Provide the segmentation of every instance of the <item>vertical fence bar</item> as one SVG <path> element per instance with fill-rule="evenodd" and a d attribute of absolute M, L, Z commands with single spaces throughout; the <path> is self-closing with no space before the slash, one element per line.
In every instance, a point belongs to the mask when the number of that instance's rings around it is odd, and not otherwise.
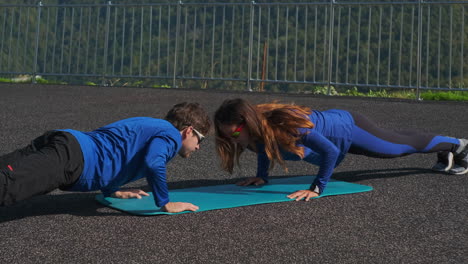
<path fill-rule="evenodd" d="M 327 95 L 331 95 L 331 86 L 332 66 L 333 48 L 334 18 L 334 6 L 335 0 L 330 0 L 330 24 L 329 41 L 328 45 L 329 43 L 328 53 L 329 51 L 328 58 L 328 81 L 327 79 L 328 84 L 328 88 Z"/>
<path fill-rule="evenodd" d="M 370 56 L 370 48 L 371 50 L 370 44 L 371 34 L 371 30 L 372 22 L 371 24 L 372 18 L 372 7 L 369 7 L 369 15 L 368 32 L 368 40 L 367 45 L 368 49 L 367 56 L 366 75 L 366 84 L 369 84 L 369 74 Z"/>
<path fill-rule="evenodd" d="M 143 41 L 144 23 L 144 9 L 145 8 L 141 7 L 141 11 L 140 26 L 140 48 L 139 65 L 139 76 L 142 76 L 142 70 L 143 52 Z"/>
<path fill-rule="evenodd" d="M 294 56 L 294 81 L 297 81 L 297 54 L 298 36 L 298 6 L 296 6 L 296 12 L 295 34 L 295 39 Z"/>
<path fill-rule="evenodd" d="M 277 15 L 276 32 L 276 41 L 275 58 L 275 80 L 278 80 L 278 59 L 279 41 L 279 17 L 280 13 L 279 9 L 280 9 L 278 4 L 277 7 Z"/>
<path fill-rule="evenodd" d="M 192 49 L 191 72 L 191 76 L 194 77 L 194 71 L 195 53 L 195 48 L 196 38 L 195 34 L 197 31 L 197 16 L 198 10 L 196 7 L 194 10 L 194 26 L 192 40 Z"/>
<path fill-rule="evenodd" d="M 106 16 L 105 35 L 104 52 L 103 65 L 104 67 L 102 73 L 103 82 L 107 82 L 106 81 L 105 79 L 107 75 L 108 57 L 108 53 L 110 24 L 111 7 L 112 3 L 113 2 L 109 1 L 107 2 L 106 11 Z M 107 85 L 104 83 L 103 83 L 103 85 Z"/>
<path fill-rule="evenodd" d="M 63 73 L 63 61 L 65 40 L 65 33 L 66 27 L 65 29 L 66 23 L 65 19 L 63 22 L 62 31 L 62 41 L 60 51 L 61 49 L 60 62 L 60 68 L 59 72 L 62 73 Z M 64 17 L 67 17 L 67 10 L 68 9 L 64 8 Z"/>
<path fill-rule="evenodd" d="M 78 42 L 78 46 L 77 55 L 78 53 L 76 64 L 76 72 L 78 73 L 79 71 L 81 48 L 82 29 L 82 25 L 83 11 L 83 7 L 81 7 L 80 10 L 79 27 L 78 32 L 79 30 Z M 112 53 L 115 54 L 115 53 L 116 52 Z M 114 38 L 115 40 L 115 37 Z M 47 45 L 46 46 L 47 48 Z"/>
<path fill-rule="evenodd" d="M 126 22 L 126 9 L 124 6 L 122 9 L 122 17 L 123 15 L 122 22 L 122 40 L 121 57 L 120 74 L 123 75 L 124 67 L 124 56 L 125 46 L 125 42 L 126 26 L 125 28 Z M 159 58 L 158 59 L 159 61 Z"/>
<path fill-rule="evenodd" d="M 452 88 L 452 50 L 453 32 L 453 7 L 451 6 L 449 7 L 450 13 L 450 28 L 449 33 L 450 31 L 449 44 L 449 70 L 448 75 L 449 73 L 449 84 L 448 82 L 449 88 Z M 423 0 L 419 0 L 421 1 Z"/>
<path fill-rule="evenodd" d="M 378 39 L 378 48 L 377 67 L 377 79 L 376 84 L 379 85 L 380 85 L 380 75 L 381 49 L 382 28 L 383 7 L 381 6 L 380 6 L 379 26 Z"/>
<path fill-rule="evenodd" d="M 413 5 L 411 14 L 411 34 L 410 49 L 409 58 L 410 58 L 409 77 L 409 85 L 410 87 L 412 86 L 412 82 L 413 64 L 413 51 L 414 33 L 414 15 L 415 9 Z"/>
<path fill-rule="evenodd" d="M 399 51 L 398 70 L 398 86 L 402 85 L 401 84 L 401 73 L 402 55 L 402 49 L 403 33 L 404 15 L 404 8 L 405 7 L 401 6 L 401 10 L 400 25 L 400 42 Z"/>
<path fill-rule="evenodd" d="M 135 7 L 132 7 L 132 18 L 130 32 L 130 57 L 129 62 L 130 60 L 129 71 L 129 75 L 133 75 L 133 61 L 134 55 L 133 57 L 134 45 L 134 41 L 135 23 Z M 169 35 L 168 37 L 168 42 L 169 40 Z"/>
<path fill-rule="evenodd" d="M 176 15 L 176 28 L 175 45 L 174 52 L 173 79 L 173 88 L 178 88 L 177 83 L 176 85 L 177 69 L 178 47 L 179 38 L 180 28 L 180 19 L 181 13 L 182 1 L 179 1 L 177 6 Z"/>
<path fill-rule="evenodd" d="M 256 73 L 256 78 L 257 80 L 260 79 L 260 74 L 259 76 L 260 68 L 260 55 L 261 29 L 261 8 L 259 5 L 258 10 L 258 21 L 257 44 L 257 54 Z"/>
<path fill-rule="evenodd" d="M 358 84 L 359 82 L 359 72 L 360 54 L 360 44 L 361 26 L 361 14 L 362 10 L 361 6 L 359 6 L 358 19 L 358 35 L 356 41 L 356 66 L 356 76 L 355 83 Z"/>
<path fill-rule="evenodd" d="M 390 13 L 390 17 L 389 36 L 389 40 L 388 59 L 388 64 L 387 81 L 387 85 L 390 85 L 391 67 L 391 61 L 392 57 L 391 55 L 393 31 L 393 6 L 391 6 Z"/>
<path fill-rule="evenodd" d="M 317 26 L 318 17 L 318 13 L 317 6 L 315 6 L 315 13 L 314 18 L 315 16 L 314 27 L 314 39 L 313 64 L 313 80 L 315 83 L 316 79 L 316 68 L 317 46 L 317 30 L 318 24 Z"/>
<path fill-rule="evenodd" d="M 251 85 L 252 75 L 252 59 L 253 39 L 253 24 L 255 1 L 252 1 L 250 5 L 250 19 L 249 38 L 248 57 L 248 70 L 247 89 L 248 91 L 252 91 Z"/>
<path fill-rule="evenodd" d="M 100 14 L 100 10 L 98 9 L 97 8 L 96 26 L 95 43 L 94 63 L 94 67 L 93 74 L 96 74 L 97 76 L 97 64 L 98 60 L 97 57 L 99 45 L 99 34 Z"/>
<path fill-rule="evenodd" d="M 7 68 L 9 72 L 11 68 L 11 50 L 13 37 L 13 33 L 14 17 L 14 10 L 13 10 L 11 15 L 10 32 L 9 43 L 8 54 L 8 58 L 7 62 L 8 66 Z"/>
<path fill-rule="evenodd" d="M 307 69 L 307 49 L 308 31 L 308 6 L 305 6 L 304 9 L 304 19 L 305 23 L 304 28 L 304 47 L 303 54 L 304 52 L 303 61 L 304 65 L 303 66 L 303 72 L 304 72 L 303 76 L 303 80 L 304 82 L 306 81 Z"/>
<path fill-rule="evenodd" d="M 44 54 L 42 63 L 43 65 L 42 71 L 45 72 L 46 72 L 46 70 L 47 62 L 46 64 L 47 58 L 48 49 L 49 33 L 49 28 L 50 27 L 46 26 L 45 36 L 46 38 L 44 47 L 44 51 L 43 54 Z M 46 25 L 49 25 L 50 17 L 50 8 L 47 9 L 47 14 Z M 37 35 L 36 36 L 37 38 Z"/>
<path fill-rule="evenodd" d="M 51 72 L 54 73 L 55 71 L 55 59 L 57 39 L 58 19 L 58 8 L 56 8 L 55 17 L 54 34 L 54 42 L 52 52 L 52 67 Z M 89 16 L 89 19 L 91 19 L 91 16 Z M 89 31 L 88 32 L 89 34 Z"/>
<path fill-rule="evenodd" d="M 286 20 L 285 24 L 286 28 L 285 33 L 285 54 L 284 59 L 284 79 L 282 80 L 287 80 L 288 59 L 288 38 L 289 20 L 289 6 L 287 6 L 286 9 Z"/>
<path fill-rule="evenodd" d="M 464 27 L 465 21 L 465 6 L 463 6 L 462 9 L 462 17 L 461 36 L 461 43 L 460 68 L 461 84 L 459 85 L 463 86 L 465 85 L 464 76 L 464 46 L 465 30 L 464 32 L 465 25 Z"/>
<path fill-rule="evenodd" d="M 158 18 L 159 16 L 158 31 L 158 47 L 157 64 L 157 76 L 160 76 L 161 62 L 160 64 L 161 46 L 161 36 L 162 14 L 162 8 L 163 7 L 159 6 L 159 11 Z"/>
<path fill-rule="evenodd" d="M 75 9 L 73 6 L 71 9 L 71 21 L 70 28 L 71 34 L 70 32 L 69 48 L 68 65 L 68 69 L 67 73 L 69 74 L 71 73 L 71 69 L 72 53 L 73 44 L 74 26 L 74 17 Z"/>
<path fill-rule="evenodd" d="M 182 67 L 182 72 L 181 76 L 185 76 L 186 53 L 187 41 L 187 35 L 188 17 L 188 8 L 186 7 L 184 7 L 185 11 L 184 24 L 184 39 L 183 50 Z"/>
<path fill-rule="evenodd" d="M 439 89 L 440 87 L 440 70 L 441 52 L 441 40 L 442 22 L 442 8 L 443 7 L 439 6 L 439 26 L 438 43 L 438 59 L 437 68 L 438 66 L 437 73 L 437 85 Z"/>
<path fill-rule="evenodd" d="M 242 6 L 242 10 L 241 21 L 242 21 L 241 26 L 241 33 L 240 50 L 240 55 L 239 72 L 239 77 L 241 77 L 243 70 L 242 64 L 244 52 L 244 25 L 245 9 L 245 5 Z"/>
<path fill-rule="evenodd" d="M 35 47 L 34 58 L 33 71 L 33 75 L 32 79 L 33 83 L 36 83 L 37 66 L 38 62 L 39 41 L 40 30 L 41 16 L 42 6 L 42 2 L 40 2 L 38 3 L 37 12 L 37 21 L 35 37 Z"/>
<path fill-rule="evenodd" d="M 340 44 L 341 18 L 341 6 L 339 6 L 338 9 L 338 24 L 337 33 L 336 48 L 335 73 L 335 82 L 339 82 L 339 58 Z"/>
<path fill-rule="evenodd" d="M 7 13 L 7 8 L 5 8 L 3 14 L 4 14 L 3 18 L 2 35 L 1 34 L 2 38 L 0 39 L 4 40 L 5 38 L 6 25 Z M 4 70 L 3 69 L 2 65 L 5 65 L 2 62 L 3 57 L 3 53 L 4 43 L 6 41 L 0 41 L 0 69 Z"/>
<path fill-rule="evenodd" d="M 347 37 L 347 47 L 346 52 L 347 50 L 346 61 L 346 70 L 345 83 L 349 83 L 348 74 L 349 76 L 349 60 L 350 42 L 350 37 L 351 19 L 351 7 L 348 7 L 348 20 Z"/>
<path fill-rule="evenodd" d="M 268 9 L 268 13 L 267 17 L 268 17 L 267 23 L 267 27 L 266 48 L 266 62 L 265 73 L 266 79 L 269 79 L 269 59 L 268 61 L 269 55 L 268 57 L 269 52 L 269 48 L 270 32 L 270 19 L 271 11 L 271 7 L 269 4 Z"/>
<path fill-rule="evenodd" d="M 117 37 L 117 23 L 118 9 L 116 8 L 114 8 L 114 27 L 113 44 L 113 48 L 112 65 L 112 75 L 115 75 L 115 63 L 116 55 Z M 112 86 L 112 83 L 111 84 Z"/>
<path fill-rule="evenodd" d="M 19 26 L 22 22 L 22 14 L 23 10 L 21 6 L 19 9 L 18 23 L 16 25 L 17 30 L 16 45 L 16 53 L 14 59 L 14 64 L 13 68 L 17 70 L 15 71 L 19 71 L 18 69 L 19 65 L 18 61 L 17 61 L 19 57 L 20 42 L 21 30 L 21 26 Z"/>
<path fill-rule="evenodd" d="M 215 64 L 214 61 L 215 45 L 215 41 L 216 23 L 216 6 L 213 6 L 212 27 L 211 52 L 211 72 L 210 74 L 211 78 L 214 78 L 214 68 Z"/>
<path fill-rule="evenodd" d="M 171 40 L 170 36 L 171 30 L 171 7 L 172 6 L 168 5 L 167 22 L 168 20 L 167 29 L 167 36 L 166 51 L 167 53 L 166 58 L 167 56 L 166 65 L 166 76 L 169 76 L 170 72 L 170 62 L 169 64 L 170 58 L 170 44 Z M 174 86 L 174 78 L 173 80 L 173 88 Z"/>
<path fill-rule="evenodd" d="M 22 65 L 23 71 L 27 72 L 26 71 L 25 60 L 26 60 L 27 48 L 26 48 L 28 43 L 29 29 L 29 21 L 30 13 L 30 9 L 28 6 L 27 10 L 26 21 L 26 28 L 23 46 L 23 60 Z"/>
<path fill-rule="evenodd" d="M 417 79 L 416 96 L 417 100 L 421 100 L 420 96 L 421 78 L 421 64 L 422 44 L 422 11 L 423 13 L 422 6 L 422 0 L 419 0 L 418 5 L 418 27 L 417 48 Z"/>
<path fill-rule="evenodd" d="M 428 5 L 427 10 L 427 33 L 426 40 L 426 87 L 429 87 L 429 56 L 430 48 L 429 50 L 430 36 L 430 22 L 431 12 L 430 5 Z"/>
<path fill-rule="evenodd" d="M 327 59 L 327 48 L 328 48 L 327 44 L 327 40 L 329 40 L 328 33 L 328 24 L 329 20 L 328 15 L 328 6 L 325 7 L 325 13 L 324 11 L 325 16 L 324 23 L 325 21 L 324 30 L 324 34 L 323 53 L 323 63 L 322 70 L 323 70 L 322 74 L 322 78 L 325 82 L 327 79 L 327 77 L 326 66 L 329 61 Z"/>
<path fill-rule="evenodd" d="M 152 65 L 151 61 L 152 53 L 152 37 L 153 31 L 152 27 L 153 21 L 153 6 L 150 6 L 149 13 L 150 14 L 149 19 L 149 25 L 148 44 L 148 64 L 146 74 L 148 76 L 150 76 L 152 71 L 151 72 Z"/>
<path fill-rule="evenodd" d="M 206 6 L 204 6 L 204 10 L 202 35 L 202 44 L 201 61 L 201 68 L 200 66 L 201 72 L 201 76 L 204 77 L 205 75 L 204 66 L 204 62 L 205 52 L 204 54 L 205 48 L 205 37 L 206 21 L 207 13 Z"/>
<path fill-rule="evenodd" d="M 224 41 L 225 29 L 226 11 L 226 7 L 227 6 L 223 5 L 222 26 L 221 45 L 221 49 L 220 64 L 220 76 L 222 79 L 223 75 L 224 55 Z"/>
<path fill-rule="evenodd" d="M 231 50 L 230 57 L 230 65 L 229 63 L 230 70 L 229 68 L 230 73 L 229 75 L 232 79 L 233 61 L 234 41 L 234 37 L 235 13 L 235 7 L 232 7 L 231 24 L 231 39 L 230 52 Z"/>

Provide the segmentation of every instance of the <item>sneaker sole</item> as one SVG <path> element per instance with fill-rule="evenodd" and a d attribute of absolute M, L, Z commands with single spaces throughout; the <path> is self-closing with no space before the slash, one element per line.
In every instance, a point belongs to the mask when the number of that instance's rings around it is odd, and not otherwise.
<path fill-rule="evenodd" d="M 468 168 L 463 171 L 459 172 L 457 172 L 449 171 L 450 174 L 455 175 L 460 175 L 467 174 L 468 172 Z"/>

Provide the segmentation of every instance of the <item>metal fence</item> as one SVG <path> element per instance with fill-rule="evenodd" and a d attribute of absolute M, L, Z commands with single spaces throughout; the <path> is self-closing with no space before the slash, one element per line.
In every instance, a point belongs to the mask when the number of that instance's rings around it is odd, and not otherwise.
<path fill-rule="evenodd" d="M 420 90 L 468 90 L 466 50 L 467 46 L 466 11 L 467 1 L 426 1 L 418 0 L 402 2 L 356 2 L 332 1 L 305 3 L 214 3 L 120 4 L 114 3 L 87 5 L 44 5 L 40 2 L 36 5 L 0 5 L 0 75 L 11 75 L 97 77 L 107 81 L 113 78 L 143 78 L 164 81 L 174 88 L 192 80 L 198 80 L 237 83 L 249 90 L 263 90 L 270 85 L 284 85 L 290 89 L 297 83 L 303 87 L 326 86 L 329 92 L 335 87 L 348 87 L 414 89 L 419 94 Z"/>

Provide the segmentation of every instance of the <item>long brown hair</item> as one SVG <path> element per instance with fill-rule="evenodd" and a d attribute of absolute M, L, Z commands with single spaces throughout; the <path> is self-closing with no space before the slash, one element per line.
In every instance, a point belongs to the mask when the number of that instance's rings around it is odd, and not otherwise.
<path fill-rule="evenodd" d="M 266 154 L 271 162 L 270 170 L 274 167 L 276 161 L 279 163 L 287 170 L 283 159 L 280 152 L 280 148 L 300 156 L 304 157 L 304 149 L 296 145 L 301 136 L 298 131 L 298 128 L 313 128 L 314 125 L 307 116 L 311 114 L 310 108 L 291 104 L 282 104 L 275 102 L 264 104 L 260 104 L 255 106 L 243 99 L 237 99 L 225 100 L 216 112 L 214 118 L 216 138 L 216 148 L 221 160 L 221 167 L 232 174 L 235 162 L 239 165 L 239 158 L 244 149 L 240 145 L 233 142 L 229 137 L 225 137 L 221 132 L 221 125 L 229 125 L 245 123 L 250 135 L 256 142 L 264 144 Z"/>

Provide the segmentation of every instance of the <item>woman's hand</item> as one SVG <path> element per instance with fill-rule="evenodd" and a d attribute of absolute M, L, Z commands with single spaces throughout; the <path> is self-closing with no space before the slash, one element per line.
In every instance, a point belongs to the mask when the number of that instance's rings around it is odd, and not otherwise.
<path fill-rule="evenodd" d="M 163 209 L 163 210 L 170 213 L 176 213 L 186 211 L 196 211 L 200 208 L 199 207 L 190 203 L 180 202 L 169 202 L 161 208 Z"/>
<path fill-rule="evenodd" d="M 291 199 L 296 199 L 294 200 L 299 201 L 304 198 L 305 198 L 305 201 L 309 201 L 311 198 L 318 197 L 319 195 L 319 194 L 310 190 L 299 190 L 287 196 L 287 197 Z"/>
<path fill-rule="evenodd" d="M 258 177 L 251 177 L 236 183 L 236 185 L 241 186 L 255 185 L 257 186 L 265 184 L 265 182 L 262 178 Z"/>
<path fill-rule="evenodd" d="M 118 191 L 114 192 L 111 196 L 111 197 L 123 199 L 127 199 L 134 198 L 141 199 L 143 195 L 144 196 L 149 196 L 149 194 L 143 191 L 138 189 L 133 189 L 135 190 Z"/>

